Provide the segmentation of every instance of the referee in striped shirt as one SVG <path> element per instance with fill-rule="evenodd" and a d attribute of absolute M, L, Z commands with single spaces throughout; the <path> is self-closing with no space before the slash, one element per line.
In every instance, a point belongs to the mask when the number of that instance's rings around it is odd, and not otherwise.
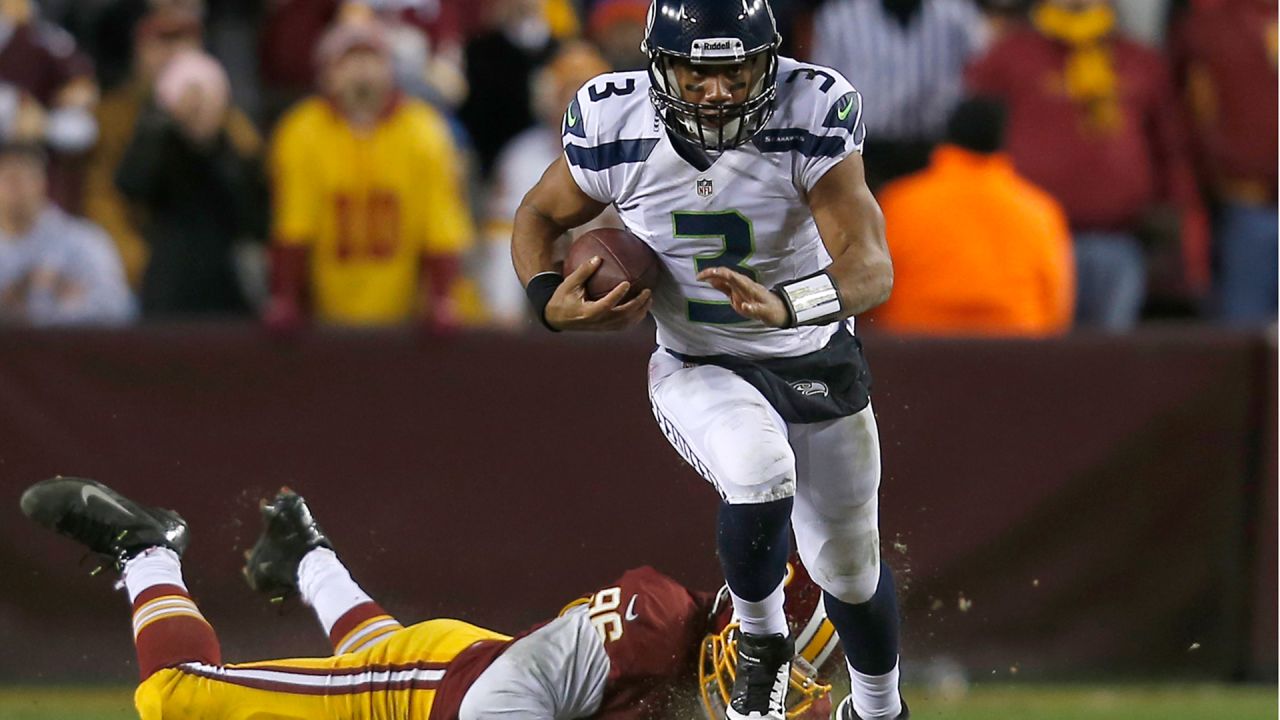
<path fill-rule="evenodd" d="M 924 168 L 933 146 L 943 134 L 947 119 L 964 94 L 963 71 L 968 62 L 986 47 L 988 32 L 983 15 L 972 0 L 828 0 L 814 13 L 811 61 L 837 69 L 851 81 L 865 99 L 864 121 L 868 130 L 865 157 L 868 179 L 873 188 L 898 176 Z"/>

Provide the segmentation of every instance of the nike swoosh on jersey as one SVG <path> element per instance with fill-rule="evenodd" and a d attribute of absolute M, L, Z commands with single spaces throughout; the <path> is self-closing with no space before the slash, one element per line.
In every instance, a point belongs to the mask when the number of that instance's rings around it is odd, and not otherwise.
<path fill-rule="evenodd" d="M 843 121 L 847 119 L 855 104 L 853 99 L 851 96 L 848 103 L 837 111 L 839 121 Z"/>
<path fill-rule="evenodd" d="M 81 496 L 87 505 L 91 498 L 96 498 L 108 504 L 117 508 L 128 515 L 132 512 L 126 508 L 114 499 L 98 488 L 88 485 L 82 487 Z"/>
<path fill-rule="evenodd" d="M 575 127 L 577 123 L 578 119 L 574 114 L 572 105 L 568 108 L 567 117 L 567 123 L 570 128 Z"/>
<path fill-rule="evenodd" d="M 635 605 L 639 595 L 633 595 L 630 600 L 624 616 L 627 621 L 632 621 L 638 618 L 638 615 L 635 611 Z"/>

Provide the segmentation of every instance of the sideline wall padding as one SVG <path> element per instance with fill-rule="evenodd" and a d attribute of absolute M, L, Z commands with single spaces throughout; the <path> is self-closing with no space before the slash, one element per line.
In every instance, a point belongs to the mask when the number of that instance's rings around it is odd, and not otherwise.
<path fill-rule="evenodd" d="M 22 651 L 0 653 L 0 681 L 128 679 L 134 674 L 126 602 L 105 577 L 89 578 L 73 545 L 30 526 L 18 513 L 17 496 L 29 482 L 57 473 L 95 476 L 146 502 L 177 507 L 194 527 L 187 582 L 221 636 L 228 661 L 325 652 L 326 645 L 303 606 L 271 607 L 251 594 L 238 575 L 240 554 L 257 536 L 256 501 L 286 483 L 305 494 L 361 583 L 405 622 L 446 614 L 511 632 L 554 614 L 566 601 L 606 583 L 632 565 L 651 564 L 698 588 L 718 586 L 712 524 L 718 498 L 671 451 L 651 420 L 644 373 L 651 342 L 645 331 L 608 338 L 476 335 L 433 341 L 407 334 L 317 333 L 292 343 L 274 343 L 253 327 L 215 325 L 100 332 L 6 333 L 0 339 L 0 643 Z M 1257 393 L 1276 393 L 1257 364 L 1276 352 L 1264 337 L 1210 331 L 1164 331 L 1123 338 L 1086 336 L 1045 343 L 867 338 L 884 458 L 882 544 L 904 587 L 906 658 L 953 657 L 980 676 L 1048 678 L 1107 675 L 1232 678 L 1243 672 L 1274 678 L 1275 622 L 1274 405 L 1258 413 Z M 1271 505 L 1270 517 L 1246 505 L 1260 500 Z M 1270 434 L 1270 461 L 1258 441 Z"/>

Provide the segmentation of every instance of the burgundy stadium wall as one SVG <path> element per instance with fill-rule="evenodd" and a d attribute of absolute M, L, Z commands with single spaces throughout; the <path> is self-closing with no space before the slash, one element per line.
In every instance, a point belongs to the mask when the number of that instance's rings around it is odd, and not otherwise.
<path fill-rule="evenodd" d="M 17 511 L 18 494 L 32 481 L 58 473 L 95 476 L 144 501 L 178 508 L 194 527 L 187 582 L 221 636 L 228 661 L 324 652 L 327 647 L 304 607 L 272 607 L 251 594 L 238 575 L 240 554 L 256 536 L 255 502 L 287 483 L 306 495 L 361 583 L 404 621 L 449 614 L 509 632 L 554 614 L 564 602 L 639 564 L 652 564 L 694 587 L 718 586 L 712 527 L 716 497 L 668 448 L 650 418 L 643 377 L 651 341 L 643 331 L 611 338 L 466 336 L 433 341 L 407 334 L 324 333 L 279 344 L 250 327 L 198 326 L 115 331 L 0 334 L 0 570 L 0 681 L 126 680 L 134 673 L 125 601 L 73 546 L 28 524 Z M 1276 345 L 1267 337 L 1208 331 L 1167 331 L 1120 338 L 1085 336 L 1044 343 L 867 339 L 884 455 L 882 526 L 886 558 L 898 569 L 904 602 L 906 659 L 953 658 L 982 678 L 1112 677 L 1276 678 Z"/>

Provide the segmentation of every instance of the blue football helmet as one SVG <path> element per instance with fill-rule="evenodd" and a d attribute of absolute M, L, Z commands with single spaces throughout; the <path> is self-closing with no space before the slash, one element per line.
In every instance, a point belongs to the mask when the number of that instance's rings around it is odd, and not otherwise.
<path fill-rule="evenodd" d="M 642 48 L 649 56 L 648 70 L 651 80 L 650 98 L 669 130 L 706 151 L 719 152 L 745 144 L 766 124 L 773 112 L 777 89 L 778 50 L 781 40 L 768 0 L 653 0 L 648 12 L 646 35 Z M 760 64 L 764 69 L 753 76 L 746 101 L 735 104 L 694 103 L 684 100 L 672 66 L 676 60 L 697 64 Z"/>

